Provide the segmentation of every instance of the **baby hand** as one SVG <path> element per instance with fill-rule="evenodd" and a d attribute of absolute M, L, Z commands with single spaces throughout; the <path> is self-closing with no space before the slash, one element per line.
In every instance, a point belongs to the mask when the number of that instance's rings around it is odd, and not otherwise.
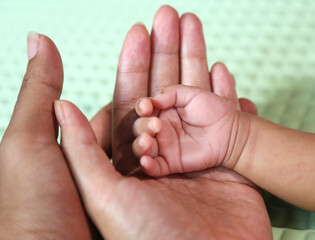
<path fill-rule="evenodd" d="M 153 98 L 143 98 L 138 100 L 135 109 L 139 117 L 134 124 L 133 129 L 136 138 L 133 144 L 133 151 L 136 156 L 140 158 L 140 163 L 145 173 L 151 176 L 159 177 L 173 173 L 179 173 L 204 170 L 204 169 L 222 165 L 230 156 L 233 151 L 234 145 L 238 134 L 239 112 L 235 104 L 207 90 L 181 85 L 167 87 L 162 94 Z"/>

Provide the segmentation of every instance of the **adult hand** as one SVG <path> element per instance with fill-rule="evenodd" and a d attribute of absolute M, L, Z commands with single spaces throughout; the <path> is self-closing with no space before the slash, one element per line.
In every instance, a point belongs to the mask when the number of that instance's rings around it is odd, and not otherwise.
<path fill-rule="evenodd" d="M 28 40 L 28 53 L 30 60 L 18 98 L 11 121 L 2 140 L 0 148 L 0 239 L 92 239 L 87 219 L 81 204 L 80 199 L 63 155 L 57 142 L 57 131 L 53 108 L 54 100 L 59 98 L 61 93 L 63 80 L 63 71 L 61 59 L 57 49 L 51 40 L 45 36 L 31 33 Z"/>
<path fill-rule="evenodd" d="M 108 105 L 89 123 L 82 113 L 71 103 L 63 101 L 56 104 L 56 113 L 62 129 L 62 147 L 70 166 L 88 213 L 106 239 L 234 239 L 272 239 L 270 221 L 262 198 L 256 187 L 241 176 L 232 171 L 222 168 L 210 169 L 206 171 L 182 175 L 173 175 L 158 179 L 151 179 L 143 176 L 135 177 L 124 177 L 114 169 L 103 149 L 110 149 L 109 133 L 111 116 Z M 139 164 L 131 153 L 131 145 L 133 140 L 131 128 L 136 116 L 134 112 L 135 101 L 140 97 L 153 96 L 166 86 L 180 83 L 210 89 L 212 84 L 216 92 L 225 91 L 224 85 L 232 79 L 226 68 L 221 64 L 215 65 L 211 72 L 210 82 L 205 53 L 205 47 L 201 24 L 198 18 L 191 14 L 185 14 L 179 19 L 177 11 L 165 5 L 157 13 L 154 20 L 152 35 L 152 53 L 150 57 L 150 37 L 144 26 L 136 25 L 130 30 L 125 40 L 120 58 L 114 99 L 113 124 L 113 153 L 115 166 L 124 174 L 130 174 Z M 243 99 L 240 104 L 250 112 L 256 111 L 252 103 Z"/>

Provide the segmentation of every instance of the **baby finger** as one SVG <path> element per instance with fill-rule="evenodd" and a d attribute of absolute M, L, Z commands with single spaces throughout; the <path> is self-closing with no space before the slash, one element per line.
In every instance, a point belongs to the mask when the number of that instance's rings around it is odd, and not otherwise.
<path fill-rule="evenodd" d="M 155 136 L 161 130 L 162 126 L 162 122 L 159 118 L 155 117 L 142 117 L 144 118 L 139 118 L 134 122 L 133 127 L 133 132 L 136 137 L 140 136 L 141 134 L 146 133 L 150 135 L 151 136 Z"/>

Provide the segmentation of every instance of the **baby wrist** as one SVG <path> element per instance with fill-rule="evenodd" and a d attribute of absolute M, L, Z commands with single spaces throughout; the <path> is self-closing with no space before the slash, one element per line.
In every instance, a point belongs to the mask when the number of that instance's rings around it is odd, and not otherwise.
<path fill-rule="evenodd" d="M 248 147 L 247 148 L 249 138 L 251 133 L 252 121 L 252 115 L 247 113 L 238 111 L 233 126 L 231 133 L 230 141 L 228 149 L 224 159 L 222 163 L 222 166 L 233 170 L 237 164 L 239 160 L 243 155 L 245 151 Z"/>

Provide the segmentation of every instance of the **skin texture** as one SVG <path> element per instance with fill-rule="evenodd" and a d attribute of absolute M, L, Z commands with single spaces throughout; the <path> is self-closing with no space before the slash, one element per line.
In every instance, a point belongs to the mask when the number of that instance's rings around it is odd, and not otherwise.
<path fill-rule="evenodd" d="M 159 177 L 174 173 L 199 171 L 216 166 L 226 166 L 236 171 L 251 180 L 259 186 L 289 202 L 311 211 L 315 210 L 315 200 L 313 183 L 315 179 L 314 175 L 315 169 L 315 134 L 299 131 L 284 127 L 253 115 L 241 113 L 234 101 L 230 101 L 203 89 L 177 85 L 165 89 L 159 97 L 139 99 L 136 105 L 136 110 L 141 118 L 137 119 L 133 127 L 134 134 L 138 136 L 133 145 L 133 151 L 140 158 L 141 166 L 149 176 Z M 150 117 L 156 110 L 160 111 L 158 117 Z"/>
<path fill-rule="evenodd" d="M 21 88 L 11 121 L 1 142 L 0 153 L 0 239 L 91 239 L 92 235 L 89 226 L 88 221 L 62 151 L 56 141 L 56 121 L 54 117 L 53 106 L 54 100 L 59 98 L 61 93 L 63 78 L 62 63 L 58 51 L 52 41 L 41 34 L 38 53 L 29 63 Z"/>
<path fill-rule="evenodd" d="M 202 239 L 217 238 L 232 239 L 272 239 L 270 223 L 263 200 L 256 187 L 243 177 L 230 170 L 219 168 L 191 174 L 175 175 L 157 180 L 143 177 L 125 177 L 115 170 L 107 158 L 116 151 L 117 141 L 123 142 L 128 138 L 121 133 L 130 132 L 133 122 L 121 126 L 127 129 L 114 137 L 115 142 L 111 143 L 111 125 L 118 126 L 126 117 L 133 114 L 135 100 L 139 97 L 132 89 L 141 79 L 141 71 L 147 77 L 140 83 L 148 83 L 138 89 L 144 97 L 160 88 L 179 82 L 179 70 L 171 73 L 177 76 L 176 82 L 169 82 L 171 77 L 167 78 L 169 73 L 161 63 L 171 57 L 162 46 L 167 34 L 178 39 L 179 27 L 186 28 L 185 17 L 191 24 L 201 25 L 198 19 L 192 14 L 185 14 L 180 21 L 174 9 L 164 6 L 157 13 L 155 18 L 152 41 L 155 45 L 151 49 L 159 49 L 160 54 L 151 53 L 151 68 L 156 68 L 156 75 L 152 74 L 146 62 L 137 62 L 136 59 L 148 58 L 150 46 L 150 39 L 144 27 L 138 25 L 132 28 L 128 34 L 123 48 L 119 65 L 115 97 L 113 115 L 109 104 L 103 108 L 89 123 L 79 110 L 69 102 L 55 102 L 56 115 L 62 126 L 62 153 L 56 142 L 56 130 L 53 103 L 60 95 L 62 84 L 62 67 L 59 55 L 55 47 L 49 39 L 41 35 L 39 52 L 31 61 L 14 112 L 11 122 L 0 145 L 0 239 L 97 239 L 91 230 L 74 183 L 74 178 L 87 212 L 106 239 L 175 239 L 192 237 Z M 213 82 L 218 72 L 223 73 L 221 82 L 226 82 L 230 75 L 221 63 L 219 70 L 212 69 L 210 76 Z M 174 51 L 174 58 L 168 62 L 174 67 L 182 65 L 179 61 L 179 49 L 173 49 L 173 44 L 168 50 Z M 127 156 L 121 164 L 122 169 L 128 169 L 131 158 Z M 253 109 L 253 104 L 245 100 L 244 109 Z M 64 155 L 65 155 L 72 173 L 70 174 Z M 201 32 L 197 32 L 199 39 L 203 39 Z M 158 72 L 164 72 L 163 78 Z M 157 61 L 154 67 L 152 61 Z M 145 89 L 147 85 L 151 90 Z M 118 133 L 116 128 L 113 133 Z"/>
<path fill-rule="evenodd" d="M 179 19 L 177 12 L 169 6 L 163 6 L 158 11 L 154 19 L 151 39 L 143 25 L 135 25 L 128 33 L 122 49 L 118 69 L 112 116 L 107 108 L 102 110 L 91 122 L 91 126 L 77 108 L 69 102 L 61 102 L 64 119 L 58 121 L 63 122 L 61 129 L 62 133 L 62 147 L 67 158 L 88 213 L 102 234 L 107 239 L 191 239 L 192 237 L 200 239 L 218 238 L 229 239 L 272 239 L 270 223 L 262 197 L 255 186 L 243 177 L 230 170 L 219 168 L 188 174 L 179 174 L 157 179 L 152 179 L 136 173 L 139 164 L 132 152 L 132 143 L 134 139 L 131 130 L 133 123 L 137 116 L 134 110 L 136 99 L 140 97 L 153 96 L 166 86 L 184 82 L 188 85 L 218 89 L 218 93 L 229 95 L 232 89 L 223 87 L 234 81 L 224 64 L 214 64 L 210 74 L 204 71 L 200 77 L 196 71 L 182 67 L 185 60 L 188 67 L 190 62 L 201 68 L 205 61 L 196 61 L 196 57 L 206 53 L 191 46 L 198 46 L 205 50 L 200 20 L 192 14 L 185 14 Z M 115 168 L 120 171 L 118 173 L 109 162 L 109 156 L 104 154 L 103 149 L 110 149 L 110 143 L 105 141 L 108 132 L 100 131 L 101 125 L 106 126 L 112 117 L 113 134 L 112 151 L 108 152 L 112 154 Z M 256 113 L 254 105 L 249 100 L 244 100 L 241 109 L 249 109 Z M 197 29 L 193 39 L 189 39 L 191 29 Z M 204 79 L 201 86 L 199 86 L 199 79 Z M 123 176 L 134 173 L 132 177 Z M 185 31 L 187 35 L 178 35 Z M 175 40 L 167 43 L 167 39 Z M 179 49 L 179 42 L 183 43 Z"/>
<path fill-rule="evenodd" d="M 315 193 L 313 184 L 315 180 L 315 147 L 315 134 L 291 129 L 258 117 L 249 115 L 251 122 L 250 133 L 242 154 L 238 160 L 230 163 L 236 171 L 250 179 L 258 185 L 266 190 L 292 204 L 311 211 L 315 211 Z"/>
<path fill-rule="evenodd" d="M 180 85 L 165 88 L 160 96 L 153 98 L 138 99 L 135 109 L 141 118 L 137 119 L 133 127 L 134 134 L 138 137 L 133 144 L 133 150 L 136 156 L 141 157 L 140 161 L 145 173 L 155 177 L 164 176 L 170 174 L 205 170 L 212 167 L 223 165 L 224 161 L 228 161 L 230 156 L 236 151 L 240 151 L 234 147 L 237 139 L 240 150 L 245 145 L 249 128 L 249 124 L 243 124 L 248 129 L 239 129 L 240 116 L 239 107 L 236 96 L 236 91 L 233 95 L 237 101 L 230 99 L 226 99 L 215 94 L 208 90 Z M 158 117 L 151 117 L 156 110 L 160 112 Z M 234 88 L 234 85 L 226 87 Z"/>

